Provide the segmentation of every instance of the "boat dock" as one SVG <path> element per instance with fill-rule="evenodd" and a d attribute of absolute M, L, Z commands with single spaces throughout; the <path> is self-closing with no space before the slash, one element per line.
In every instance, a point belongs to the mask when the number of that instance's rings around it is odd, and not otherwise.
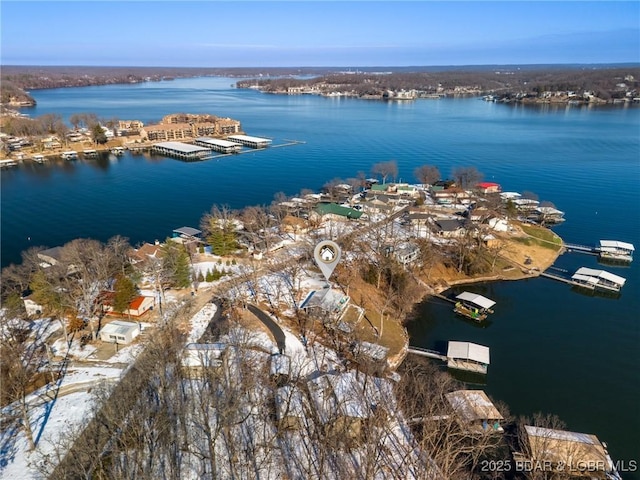
<path fill-rule="evenodd" d="M 630 243 L 613 240 L 600 240 L 598 246 L 589 246 L 577 244 L 565 243 L 564 247 L 567 252 L 574 252 L 592 255 L 598 255 L 600 258 L 610 260 L 617 260 L 625 262 L 631 262 L 634 250 L 635 250 L 634 245 Z"/>
<path fill-rule="evenodd" d="M 407 349 L 409 353 L 439 360 L 447 363 L 447 367 L 451 369 L 467 371 L 482 374 L 486 374 L 490 360 L 489 347 L 468 342 L 452 341 L 448 341 L 448 348 L 446 356 L 438 351 L 411 346 Z"/>
<path fill-rule="evenodd" d="M 0 161 L 0 168 L 7 168 L 15 166 L 19 165 L 18 164 L 15 160 L 9 159 L 3 159 L 1 160 Z"/>
<path fill-rule="evenodd" d="M 581 267 L 569 278 L 555 273 L 541 272 L 540 276 L 565 283 L 570 285 L 593 290 L 602 290 L 615 292 L 619 292 L 626 282 L 624 278 L 603 270 L 596 270 L 585 267 Z"/>

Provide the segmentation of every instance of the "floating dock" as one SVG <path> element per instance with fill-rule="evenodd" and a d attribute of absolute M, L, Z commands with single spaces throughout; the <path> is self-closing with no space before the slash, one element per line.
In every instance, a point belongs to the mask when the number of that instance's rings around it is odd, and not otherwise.
<path fill-rule="evenodd" d="M 82 151 L 85 157 L 89 157 L 91 158 L 99 156 L 97 150 L 93 149 L 87 149 Z"/>
<path fill-rule="evenodd" d="M 176 158 L 183 160 L 192 161 L 202 160 L 211 158 L 211 149 L 180 142 L 162 142 L 154 145 L 153 147 L 153 151 L 160 154 Z"/>
<path fill-rule="evenodd" d="M 631 262 L 633 259 L 633 255 L 635 248 L 633 244 L 614 240 L 600 240 L 598 246 L 589 246 L 577 244 L 565 243 L 564 248 L 569 252 L 574 252 L 594 255 L 598 255 L 601 259 L 625 262 Z"/>
<path fill-rule="evenodd" d="M 625 278 L 619 276 L 603 270 L 598 270 L 585 267 L 581 267 L 569 278 L 556 274 L 541 271 L 540 276 L 548 278 L 575 286 L 592 290 L 598 290 L 614 292 L 619 292 L 626 282 Z"/>
<path fill-rule="evenodd" d="M 256 149 L 261 148 L 265 148 L 271 145 L 272 141 L 271 139 L 251 136 L 243 135 L 232 135 L 227 137 L 228 140 L 232 142 Z"/>
<path fill-rule="evenodd" d="M 9 159 L 3 159 L 1 160 L 0 161 L 0 168 L 7 168 L 15 166 L 19 165 L 18 164 L 15 160 Z"/>
<path fill-rule="evenodd" d="M 486 374 L 490 361 L 489 347 L 469 342 L 449 341 L 446 355 L 436 351 L 413 346 L 409 347 L 408 352 L 414 354 L 439 360 L 447 363 L 448 368 L 483 374 Z"/>
<path fill-rule="evenodd" d="M 218 152 L 228 154 L 237 153 L 241 151 L 243 146 L 238 143 L 226 140 L 216 139 L 211 138 L 207 137 L 199 137 L 194 140 L 194 144 Z"/>
<path fill-rule="evenodd" d="M 481 295 L 466 291 L 454 297 L 458 300 L 455 305 L 454 310 L 456 313 L 477 322 L 481 322 L 486 319 L 488 314 L 493 313 L 494 312 L 490 309 L 497 303 Z"/>
<path fill-rule="evenodd" d="M 64 151 L 66 152 L 62 152 L 61 157 L 62 159 L 67 160 L 74 160 L 78 159 L 78 153 L 75 151 Z"/>

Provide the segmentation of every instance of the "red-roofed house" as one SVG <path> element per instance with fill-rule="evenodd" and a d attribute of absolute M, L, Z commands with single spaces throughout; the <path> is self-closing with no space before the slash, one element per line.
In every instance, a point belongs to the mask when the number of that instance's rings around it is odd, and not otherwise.
<path fill-rule="evenodd" d="M 101 295 L 101 299 L 104 311 L 106 313 L 110 315 L 117 315 L 139 317 L 143 315 L 155 306 L 155 298 L 147 296 L 137 296 L 129 303 L 129 308 L 121 313 L 114 312 L 112 305 L 114 294 L 114 292 L 103 292 Z"/>
<path fill-rule="evenodd" d="M 501 187 L 498 183 L 488 182 L 484 182 L 477 184 L 477 189 L 481 191 L 481 192 L 485 194 L 494 193 L 500 193 L 501 191 Z"/>

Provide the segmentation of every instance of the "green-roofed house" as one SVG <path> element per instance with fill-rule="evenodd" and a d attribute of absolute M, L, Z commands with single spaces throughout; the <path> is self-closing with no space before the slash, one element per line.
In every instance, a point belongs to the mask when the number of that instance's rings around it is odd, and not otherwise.
<path fill-rule="evenodd" d="M 335 203 L 329 203 L 323 202 L 317 204 L 314 209 L 314 210 L 319 216 L 323 217 L 332 216 L 329 218 L 338 219 L 359 219 L 363 214 L 362 212 L 352 208 L 341 206 Z"/>

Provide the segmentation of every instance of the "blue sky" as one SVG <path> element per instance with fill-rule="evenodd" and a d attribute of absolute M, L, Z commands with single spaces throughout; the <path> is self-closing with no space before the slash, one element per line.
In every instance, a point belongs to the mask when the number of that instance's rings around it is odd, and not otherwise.
<path fill-rule="evenodd" d="M 640 62 L 640 1 L 541 2 L 511 1 L 484 2 L 438 1 L 354 1 L 294 1 L 282 2 L 260 1 L 93 1 L 43 2 L 2 0 L 0 4 L 0 63 L 30 65 L 94 65 L 228 67 L 321 66 L 382 66 Z"/>

